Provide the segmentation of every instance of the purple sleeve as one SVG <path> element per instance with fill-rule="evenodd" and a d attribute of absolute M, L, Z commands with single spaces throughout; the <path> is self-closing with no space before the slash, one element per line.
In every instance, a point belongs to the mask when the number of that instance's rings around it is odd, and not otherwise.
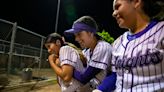
<path fill-rule="evenodd" d="M 110 75 L 106 76 L 106 77 L 98 87 L 98 89 L 102 91 L 103 92 L 111 92 L 115 89 L 116 85 L 115 87 L 116 79 L 116 73 L 114 72 L 113 71 Z"/>
<path fill-rule="evenodd" d="M 74 75 L 73 73 L 74 78 L 84 84 L 85 84 L 91 80 L 91 79 L 95 77 L 95 75 L 99 73 L 101 70 L 101 69 L 90 66 L 89 66 L 84 73 L 80 73 L 79 71 L 74 70 Z"/>

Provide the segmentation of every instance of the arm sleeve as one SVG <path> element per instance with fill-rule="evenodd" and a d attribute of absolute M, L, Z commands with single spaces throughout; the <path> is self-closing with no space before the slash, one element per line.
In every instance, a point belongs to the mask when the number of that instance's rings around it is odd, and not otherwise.
<path fill-rule="evenodd" d="M 89 66 L 95 67 L 98 68 L 105 70 L 107 67 L 111 62 L 111 55 L 112 49 L 111 45 L 107 43 L 102 41 L 103 42 L 99 42 L 97 46 L 95 48 L 93 52 L 93 54 L 91 58 L 91 62 L 89 62 Z"/>
<path fill-rule="evenodd" d="M 115 87 L 116 79 L 116 74 L 117 73 L 113 72 L 111 74 L 106 77 L 98 87 L 98 89 L 102 91 L 103 92 L 111 92 L 115 89 L 116 85 Z"/>
<path fill-rule="evenodd" d="M 76 62 L 77 62 L 79 57 L 78 56 L 78 55 L 73 48 L 72 48 L 68 46 L 64 46 L 62 47 L 61 48 L 59 54 L 60 54 L 60 58 L 61 64 L 60 63 L 61 66 L 65 64 L 71 65 L 71 66 L 75 67 L 76 66 Z"/>
<path fill-rule="evenodd" d="M 79 71 L 74 70 L 74 75 L 73 73 L 74 78 L 84 84 L 85 84 L 91 80 L 89 79 L 93 79 L 91 78 L 95 77 L 95 75 L 99 73 L 101 70 L 101 69 L 90 66 L 89 66 L 84 73 L 80 73 Z"/>

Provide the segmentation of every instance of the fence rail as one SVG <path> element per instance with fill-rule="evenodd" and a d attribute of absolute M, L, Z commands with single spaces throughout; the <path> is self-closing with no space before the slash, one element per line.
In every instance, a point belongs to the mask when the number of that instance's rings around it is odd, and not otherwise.
<path fill-rule="evenodd" d="M 30 67 L 40 69 L 41 68 L 50 68 L 49 63 L 45 60 L 47 60 L 48 53 L 47 52 L 44 48 L 44 41 L 45 37 L 41 35 L 26 29 L 17 25 L 16 21 L 15 23 L 1 19 L 0 20 L 0 69 L 4 70 L 5 69 L 8 74 L 20 72 L 22 68 L 25 68 L 30 66 L 27 65 L 29 65 L 34 62 L 33 66 L 31 66 Z"/>

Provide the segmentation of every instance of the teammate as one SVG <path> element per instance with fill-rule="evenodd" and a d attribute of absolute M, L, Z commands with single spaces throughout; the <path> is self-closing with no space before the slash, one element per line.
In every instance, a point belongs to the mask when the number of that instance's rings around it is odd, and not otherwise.
<path fill-rule="evenodd" d="M 53 34 L 48 35 L 45 41 L 45 46 L 48 50 L 49 54 L 50 54 L 48 58 L 50 64 L 53 69 L 58 77 L 60 86 L 61 86 L 61 91 L 64 92 L 73 92 L 77 90 L 78 88 L 78 87 L 82 86 L 82 84 L 73 78 L 72 79 L 73 74 L 73 70 L 77 70 L 81 72 L 82 72 L 84 68 L 83 67 L 83 63 L 82 65 L 81 59 L 82 55 L 77 51 L 76 47 L 69 43 L 66 44 L 62 39 L 62 38 L 59 34 L 55 33 L 51 33 Z"/>
<path fill-rule="evenodd" d="M 75 70 L 74 73 L 74 78 L 76 79 L 87 86 L 87 84 L 90 84 L 91 88 L 89 88 L 85 87 L 85 86 L 81 88 L 81 92 L 91 92 L 92 89 L 95 89 L 101 82 L 104 78 L 106 75 L 106 71 L 108 66 L 109 68 L 111 61 L 111 54 L 112 48 L 110 44 L 106 42 L 101 40 L 101 38 L 95 33 L 98 31 L 98 27 L 95 20 L 92 17 L 88 16 L 83 16 L 75 21 L 73 25 L 72 29 L 68 30 L 65 31 L 66 35 L 68 33 L 72 33 L 75 35 L 75 39 L 79 44 L 85 48 L 88 48 L 83 51 L 85 56 L 87 59 L 87 66 L 84 72 L 82 72 Z M 113 87 L 115 85 L 115 81 L 114 83 L 112 79 L 111 82 Z"/>
<path fill-rule="evenodd" d="M 112 61 L 114 65 L 113 70 L 116 71 L 117 75 L 116 88 L 116 92 L 164 92 L 164 21 L 157 20 L 154 16 L 155 16 L 159 13 L 161 8 L 160 8 L 159 4 L 161 4 L 163 1 L 161 0 L 161 3 L 156 3 L 159 0 L 114 0 L 113 5 L 114 13 L 113 11 L 113 16 L 115 17 L 119 27 L 128 29 L 129 31 L 126 32 L 117 39 L 113 44 L 114 50 L 112 53 L 113 57 L 112 56 Z"/>

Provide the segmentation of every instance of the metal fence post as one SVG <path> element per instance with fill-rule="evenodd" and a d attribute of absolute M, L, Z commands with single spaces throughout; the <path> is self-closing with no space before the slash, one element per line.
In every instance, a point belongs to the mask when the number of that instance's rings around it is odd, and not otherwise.
<path fill-rule="evenodd" d="M 58 20 L 59 16 L 60 4 L 60 0 L 58 0 L 57 9 L 56 18 L 55 27 L 55 31 L 57 34 L 58 26 Z"/>
<path fill-rule="evenodd" d="M 41 60 L 42 62 L 42 55 L 44 42 L 43 38 L 42 36 L 41 41 L 40 53 L 39 66 L 38 76 L 40 76 L 39 72 L 40 72 L 41 67 L 42 63 Z"/>
<path fill-rule="evenodd" d="M 14 44 L 15 38 L 17 27 L 17 23 L 16 22 L 13 24 L 12 33 L 10 47 L 9 56 L 8 61 L 8 65 L 7 74 L 10 74 L 11 69 L 11 65 L 13 53 Z"/>

